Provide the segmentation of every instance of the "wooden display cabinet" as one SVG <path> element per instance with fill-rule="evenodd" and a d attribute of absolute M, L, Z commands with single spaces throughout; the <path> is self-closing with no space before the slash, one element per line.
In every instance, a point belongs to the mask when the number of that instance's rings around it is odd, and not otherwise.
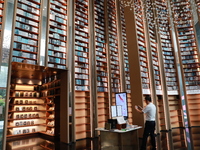
<path fill-rule="evenodd" d="M 49 74 L 44 71 L 41 71 L 42 67 L 27 64 L 19 63 L 12 63 L 13 71 L 10 91 L 10 95 L 8 115 L 8 124 L 7 131 L 8 129 L 7 137 L 18 137 L 19 135 L 23 135 L 36 133 L 40 133 L 54 137 L 60 137 L 60 121 L 60 114 L 63 109 L 60 109 L 61 98 L 63 99 L 62 93 L 67 92 L 63 90 L 67 88 L 62 85 L 63 89 L 61 91 L 61 80 L 58 75 L 53 73 L 60 71 L 51 70 L 46 68 L 48 70 Z M 25 73 L 26 70 L 29 70 L 29 72 Z"/>
<path fill-rule="evenodd" d="M 36 85 L 35 84 L 29 85 L 31 84 L 25 84 L 23 80 L 24 79 L 17 79 L 16 83 L 11 83 L 15 85 L 10 86 L 15 88 L 11 89 L 8 116 L 9 116 L 8 121 L 8 133 L 7 137 L 15 136 L 33 133 L 45 131 L 46 121 L 45 122 L 46 114 L 46 108 L 45 101 L 39 97 L 39 93 L 40 92 L 35 89 Z M 18 82 L 19 80 L 24 83 L 23 84 L 19 84 Z M 36 81 L 35 79 L 35 82 L 40 83 L 40 80 Z"/>

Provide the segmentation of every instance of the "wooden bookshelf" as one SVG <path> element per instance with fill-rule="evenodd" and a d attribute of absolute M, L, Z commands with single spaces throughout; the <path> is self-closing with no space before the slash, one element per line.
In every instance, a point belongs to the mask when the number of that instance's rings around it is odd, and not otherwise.
<path fill-rule="evenodd" d="M 196 126 L 200 126 L 200 120 L 199 118 L 200 114 L 199 116 L 200 111 L 199 109 L 200 105 L 200 101 L 199 97 L 200 95 L 194 94 L 196 95 L 187 95 L 187 101 L 188 109 L 190 120 L 190 125 L 195 127 Z"/>
<path fill-rule="evenodd" d="M 49 21 L 48 48 L 48 66 L 51 67 L 62 69 L 66 69 L 66 57 L 67 39 L 67 0 L 63 1 L 64 0 L 52 0 L 48 2 L 50 7 Z"/>
<path fill-rule="evenodd" d="M 174 9 L 175 24 L 176 30 L 177 28 L 178 43 L 180 51 L 181 57 L 182 67 L 184 72 L 184 76 L 187 93 L 188 94 L 199 94 L 198 89 L 199 91 L 199 81 L 198 83 L 199 77 L 199 68 L 200 70 L 198 55 L 198 49 L 196 39 L 195 28 L 193 22 L 193 18 L 190 10 L 191 6 L 191 5 L 188 0 L 185 0 L 185 3 L 173 2 L 172 5 Z M 185 13 L 181 13 L 181 18 L 179 14 L 183 9 Z"/>
<path fill-rule="evenodd" d="M 119 55 L 118 40 L 117 35 L 118 37 L 117 22 L 116 7 L 117 7 L 115 2 L 114 0 L 111 0 L 107 1 L 107 6 L 108 20 L 108 39 L 109 47 L 110 63 L 110 67 L 111 85 L 111 92 L 117 93 L 115 92 L 120 92 L 121 85 L 120 84 L 120 64 Z M 114 101 L 114 100 L 115 99 L 111 100 Z"/>
<path fill-rule="evenodd" d="M 40 5 L 40 0 L 34 0 L 30 2 L 26 0 L 24 1 L 17 0 L 16 10 L 15 29 L 13 35 L 14 33 L 13 54 L 12 61 L 17 62 L 25 62 L 29 64 L 37 64 L 38 55 L 39 35 L 40 34 L 39 29 L 40 13 L 40 9 L 41 3 Z"/>
<path fill-rule="evenodd" d="M 172 128 L 183 127 L 184 125 L 183 118 L 182 103 L 179 97 L 177 96 L 168 96 L 169 112 L 170 110 L 169 114 L 170 116 L 171 126 Z"/>
<path fill-rule="evenodd" d="M 184 130 L 186 129 L 180 128 L 175 128 L 177 129 L 172 129 L 171 133 L 172 131 L 172 137 L 173 145 L 174 149 L 186 148 L 186 142 L 185 135 L 185 131 Z"/>
<path fill-rule="evenodd" d="M 95 28 L 95 38 L 96 46 L 95 44 L 96 52 L 96 61 L 97 81 L 97 103 L 98 123 L 98 127 L 104 127 L 105 125 L 105 121 L 106 123 L 109 118 L 109 112 L 110 108 L 108 95 L 109 95 L 108 90 L 108 67 L 107 62 L 108 64 L 106 45 L 106 29 L 105 14 L 104 7 L 105 3 L 104 0 L 95 0 L 94 3 L 94 14 L 95 22 L 94 20 Z"/>
<path fill-rule="evenodd" d="M 194 150 L 195 149 L 196 150 L 200 148 L 200 142 L 199 144 L 200 136 L 200 128 L 198 127 L 195 127 L 191 128 L 191 136 Z"/>
<path fill-rule="evenodd" d="M 158 30 L 161 43 L 162 52 L 165 71 L 166 81 L 167 91 L 168 95 L 178 95 L 178 86 L 177 73 L 176 66 L 175 61 L 176 63 L 175 57 L 173 43 L 171 33 L 170 23 L 168 11 L 167 10 L 169 9 L 167 1 L 156 0 L 156 14 L 158 19 L 157 24 L 158 22 Z"/>
<path fill-rule="evenodd" d="M 146 14 L 144 14 L 148 16 L 146 21 L 147 25 L 147 32 L 148 36 L 147 36 L 149 40 L 148 48 L 150 49 L 151 53 L 152 54 L 150 54 L 152 58 L 151 61 L 152 61 L 151 64 L 153 65 L 153 69 L 155 86 L 156 94 L 158 95 L 162 95 L 162 91 L 161 78 L 160 64 L 159 59 L 158 45 L 157 32 L 154 21 L 155 15 L 154 7 L 151 1 L 152 0 L 147 0 L 145 8 Z"/>
<path fill-rule="evenodd" d="M 135 22 L 137 38 L 137 42 L 139 55 L 140 67 L 141 75 L 142 89 L 142 93 L 145 94 L 150 94 L 150 87 L 149 72 L 148 63 L 146 47 L 146 39 L 144 26 L 144 20 L 143 15 L 144 17 L 142 6 L 142 2 L 140 1 L 138 1 L 134 3 L 135 19 L 136 19 Z"/>
<path fill-rule="evenodd" d="M 148 0 L 133 0 L 133 10 L 116 0 L 111 0 L 107 1 L 101 0 L 90 1 L 86 0 L 76 0 L 72 3 L 66 0 L 49 0 L 47 6 L 47 16 L 44 16 L 43 8 L 44 4 L 42 0 L 16 0 L 14 18 L 12 22 L 13 28 L 13 33 L 11 40 L 12 61 L 19 62 L 24 62 L 24 65 L 29 64 L 40 64 L 42 54 L 40 50 L 40 46 L 43 39 L 40 27 L 46 24 L 45 35 L 46 46 L 44 59 L 45 63 L 43 68 L 48 67 L 65 70 L 68 64 L 74 67 L 70 70 L 74 75 L 70 74 L 70 88 L 73 87 L 72 89 L 65 89 L 67 98 L 66 106 L 69 111 L 65 118 L 68 130 L 65 134 L 70 134 L 70 142 L 74 140 L 73 135 L 75 132 L 75 140 L 91 137 L 93 136 L 93 131 L 96 126 L 96 120 L 99 127 L 103 127 L 105 123 L 110 117 L 110 105 L 115 105 L 115 93 L 125 90 L 128 94 L 128 118 L 130 123 L 144 126 L 144 120 L 143 116 L 136 113 L 134 109 L 134 105 L 139 105 L 146 106 L 143 102 L 145 95 L 150 95 L 157 99 L 154 100 L 158 111 L 158 120 L 159 132 L 170 126 L 173 131 L 174 141 L 174 148 L 184 147 L 182 136 L 185 135 L 178 128 L 184 127 L 183 119 L 185 114 L 189 114 L 188 118 L 190 127 L 200 126 L 199 98 L 200 94 L 199 81 L 200 77 L 199 53 L 197 39 L 192 11 L 191 0 L 178 1 Z M 47 130 L 57 127 L 52 123 L 55 121 L 56 111 L 51 108 L 56 107 L 55 101 L 61 97 L 61 80 L 55 80 L 48 76 L 40 79 L 41 83 L 32 85 L 24 83 L 11 84 L 9 109 L 8 114 L 12 117 L 7 120 L 10 124 L 7 129 L 14 130 L 16 122 L 26 122 L 26 125 L 20 124 L 17 128 L 30 127 L 26 120 L 34 120 L 32 126 L 36 126 L 42 130 L 37 132 L 44 133 L 48 135 Z M 4 0 L 0 0 L 0 33 L 3 23 Z M 162 137 L 163 141 L 162 145 L 166 145 L 167 134 L 163 133 Z M 185 98 L 187 106 L 183 114 L 184 103 L 182 107 L 182 104 Z M 67 62 L 69 57 L 75 58 L 75 62 Z M 27 76 L 31 77 L 30 68 L 27 70 Z M 27 89 L 16 89 L 17 86 L 23 86 Z M 97 81 L 91 80 L 94 73 Z M 72 37 L 72 44 L 66 40 Z M 200 1 L 196 0 L 197 6 L 200 6 Z M 68 52 L 75 54 L 68 57 Z M 198 15 L 200 11 L 199 7 L 197 7 Z M 73 4 L 75 9 L 70 9 Z M 179 64 L 181 65 L 179 69 L 177 69 Z M 32 114 L 29 118 L 27 114 Z M 19 117 L 23 114 L 23 118 Z M 68 19 L 71 19 L 69 24 Z M 35 122 L 38 119 L 39 123 Z"/>
<path fill-rule="evenodd" d="M 199 114 L 197 112 L 196 106 L 198 106 L 198 101 L 200 100 L 198 97 L 200 93 L 199 86 L 199 77 L 200 73 L 199 70 L 200 70 L 198 54 L 198 47 L 196 39 L 197 34 L 195 32 L 195 26 L 193 20 L 193 16 L 190 10 L 192 8 L 191 4 L 188 0 L 184 0 L 186 1 L 181 3 L 175 2 L 172 3 L 172 4 L 174 15 L 175 22 L 174 20 L 174 22 L 177 33 L 177 36 L 181 62 L 182 64 L 183 74 L 187 96 L 186 97 L 186 102 L 188 115 L 189 126 L 199 126 L 200 124 L 200 119 L 195 115 Z M 184 13 L 181 13 L 181 18 L 180 15 L 180 11 L 181 11 L 184 10 Z"/>
<path fill-rule="evenodd" d="M 90 86 L 89 77 L 89 60 L 89 27 L 88 23 L 89 21 L 88 0 L 75 0 L 75 139 L 81 139 L 89 137 L 91 137 L 91 124 L 92 124 L 90 116 L 91 115 L 91 106 L 90 93 L 89 84 Z"/>
<path fill-rule="evenodd" d="M 158 111 L 157 109 L 158 115 L 158 120 L 159 118 L 158 123 L 160 127 L 161 132 L 162 130 L 165 131 L 166 129 L 166 122 L 165 115 L 164 102 L 162 96 L 158 96 L 157 101 L 157 107 Z"/>
<path fill-rule="evenodd" d="M 168 150 L 169 146 L 168 132 L 160 132 L 160 146 L 162 149 L 163 150 Z M 157 139 L 158 139 L 158 138 L 157 137 Z"/>
<path fill-rule="evenodd" d="M 61 81 L 56 73 L 54 76 L 52 73 L 46 74 L 45 72 L 45 77 L 43 78 L 42 72 L 40 72 L 39 79 L 37 78 L 38 74 L 32 72 L 32 76 L 35 76 L 35 79 L 27 78 L 27 74 L 22 74 L 23 71 L 19 69 L 20 65 L 25 65 L 26 69 L 25 71 L 29 70 L 30 64 L 17 63 L 13 63 L 12 68 L 14 73 L 12 75 L 10 94 L 9 104 L 8 119 L 8 128 L 7 137 L 14 137 L 21 136 L 34 133 L 43 133 L 49 135 L 58 137 L 60 133 L 60 118 L 59 120 L 60 114 L 60 87 Z M 16 73 L 15 70 L 19 70 Z"/>
<path fill-rule="evenodd" d="M 98 114 L 98 127 L 103 127 L 105 126 L 105 122 L 107 122 L 109 118 L 109 113 L 110 107 L 109 109 L 110 104 L 109 106 L 108 94 L 107 92 L 103 93 L 98 92 L 97 94 L 98 98 L 98 103 L 97 101 L 98 105 L 98 109 L 97 107 L 98 111 L 97 110 Z"/>
<path fill-rule="evenodd" d="M 133 124 L 133 114 L 132 116 L 133 111 L 132 108 L 133 110 L 132 105 L 133 107 L 132 102 L 131 95 L 129 92 L 127 95 L 127 99 L 128 113 L 128 118 L 129 124 Z"/>

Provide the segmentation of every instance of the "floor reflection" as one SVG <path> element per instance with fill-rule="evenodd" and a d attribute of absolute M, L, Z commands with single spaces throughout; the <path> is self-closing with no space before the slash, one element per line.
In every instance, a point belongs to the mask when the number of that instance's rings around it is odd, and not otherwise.
<path fill-rule="evenodd" d="M 55 149 L 55 145 L 54 142 L 49 141 L 41 138 L 36 137 L 33 137 L 29 138 L 20 140 L 10 141 L 12 142 L 7 142 L 6 150 L 41 150 L 46 149 L 53 150 Z"/>
<path fill-rule="evenodd" d="M 26 139 L 15 140 L 7 142 L 6 146 L 6 150 L 96 150 L 100 149 L 99 146 L 99 140 L 98 138 L 90 139 L 79 140 L 75 143 L 68 144 L 62 143 L 58 141 L 54 141 L 45 139 L 46 138 L 37 137 L 33 136 L 35 137 L 24 138 Z"/>
<path fill-rule="evenodd" d="M 58 141 L 54 141 L 47 139 L 39 137 L 32 137 L 28 138 L 17 140 L 7 142 L 7 150 L 99 150 L 100 148 L 100 139 L 98 138 L 90 139 L 80 140 L 75 143 L 69 144 L 62 143 Z M 156 137 L 158 146 L 157 150 L 200 150 L 200 127 L 193 127 L 191 128 L 175 128 L 168 132 L 163 131 Z M 147 148 L 147 150 L 151 149 L 150 144 Z M 141 139 L 140 142 L 141 144 Z"/>

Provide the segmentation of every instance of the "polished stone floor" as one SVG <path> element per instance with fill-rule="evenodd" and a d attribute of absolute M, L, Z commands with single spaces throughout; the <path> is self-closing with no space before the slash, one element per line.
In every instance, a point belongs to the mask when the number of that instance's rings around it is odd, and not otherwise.
<path fill-rule="evenodd" d="M 7 150 L 99 150 L 100 148 L 100 138 L 87 139 L 79 140 L 77 142 L 69 144 L 65 144 L 60 142 L 56 140 L 49 139 L 42 137 L 34 136 L 30 136 L 32 137 L 23 137 L 19 139 L 13 140 L 9 140 L 7 143 Z M 161 133 L 156 136 L 157 142 L 157 150 L 200 150 L 200 127 L 196 127 L 192 128 L 177 128 L 167 132 L 165 131 L 159 132 Z M 147 150 L 151 149 L 150 145 L 147 145 Z M 117 150 L 111 148 L 108 150 Z M 141 139 L 139 140 L 140 142 L 138 143 L 141 143 Z"/>

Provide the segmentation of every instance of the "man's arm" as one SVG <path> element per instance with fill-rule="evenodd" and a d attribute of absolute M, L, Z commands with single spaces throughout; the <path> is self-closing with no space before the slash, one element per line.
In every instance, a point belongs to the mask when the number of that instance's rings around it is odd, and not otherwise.
<path fill-rule="evenodd" d="M 139 113 L 143 113 L 142 109 L 143 111 L 143 108 L 141 106 L 137 105 L 135 105 L 136 112 L 137 110 Z"/>

